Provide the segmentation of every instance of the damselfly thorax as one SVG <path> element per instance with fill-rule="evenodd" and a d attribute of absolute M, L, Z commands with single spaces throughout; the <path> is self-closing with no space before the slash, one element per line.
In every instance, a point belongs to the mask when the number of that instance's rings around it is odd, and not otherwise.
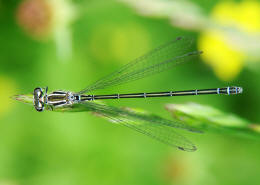
<path fill-rule="evenodd" d="M 52 93 L 48 94 L 48 87 L 44 88 L 43 88 L 38 87 L 34 89 L 34 106 L 36 110 L 40 112 L 44 110 L 45 106 L 47 105 L 50 107 L 60 107 L 68 105 L 72 105 L 73 103 L 77 103 L 80 99 L 80 95 L 76 95 L 69 91 L 61 91 L 61 90 L 50 92 Z"/>

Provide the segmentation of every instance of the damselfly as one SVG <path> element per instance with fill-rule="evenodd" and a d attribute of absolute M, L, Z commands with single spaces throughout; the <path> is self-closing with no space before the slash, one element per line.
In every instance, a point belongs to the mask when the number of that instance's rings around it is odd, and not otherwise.
<path fill-rule="evenodd" d="M 107 105 L 96 103 L 95 100 L 135 98 L 171 97 L 175 96 L 196 95 L 219 94 L 226 94 L 226 95 L 242 93 L 242 87 L 231 87 L 208 89 L 189 90 L 181 91 L 154 92 L 148 93 L 113 94 L 95 95 L 90 92 L 136 80 L 150 75 L 161 72 L 183 62 L 190 61 L 201 54 L 201 51 L 189 51 L 192 40 L 184 37 L 178 37 L 178 38 L 153 50 L 147 54 L 127 64 L 115 72 L 97 81 L 79 92 L 63 91 L 60 90 L 52 92 L 48 94 L 48 88 L 35 88 L 33 93 L 34 99 L 34 106 L 36 110 L 40 112 L 45 109 L 52 110 L 62 108 L 68 108 L 72 109 L 78 106 L 83 106 L 94 112 L 117 122 L 118 123 L 131 128 L 167 144 L 177 147 L 182 150 L 189 151 L 193 151 L 197 149 L 192 143 L 180 134 L 176 133 L 175 128 L 196 132 L 196 130 L 180 122 L 168 120 L 155 116 L 149 116 L 145 114 L 140 114 L 135 111 L 122 109 Z M 139 124 L 138 122 L 143 122 Z"/>

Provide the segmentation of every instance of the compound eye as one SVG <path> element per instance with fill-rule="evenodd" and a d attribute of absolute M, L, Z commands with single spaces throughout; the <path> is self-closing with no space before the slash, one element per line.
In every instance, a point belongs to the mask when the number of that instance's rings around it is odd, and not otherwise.
<path fill-rule="evenodd" d="M 44 109 L 44 104 L 42 102 L 38 101 L 35 105 L 35 109 L 39 112 L 42 112 Z"/>
<path fill-rule="evenodd" d="M 41 98 L 43 93 L 42 94 L 42 89 L 40 88 L 35 88 L 34 91 L 34 97 L 38 99 L 39 98 Z"/>

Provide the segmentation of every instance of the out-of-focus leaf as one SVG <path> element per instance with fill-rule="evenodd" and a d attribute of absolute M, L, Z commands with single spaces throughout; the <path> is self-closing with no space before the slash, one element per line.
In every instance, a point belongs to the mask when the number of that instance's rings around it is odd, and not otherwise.
<path fill-rule="evenodd" d="M 192 103 L 188 103 L 186 104 L 167 104 L 166 109 L 171 112 L 174 118 L 180 120 L 189 125 L 195 128 L 205 131 L 219 132 L 228 133 L 244 136 L 253 137 L 260 137 L 260 125 L 256 124 L 253 124 L 249 121 L 234 114 L 224 112 L 215 108 L 209 106 Z"/>
<path fill-rule="evenodd" d="M 11 97 L 13 99 L 21 102 L 26 104 L 33 105 L 33 95 L 31 94 L 27 94 L 25 95 L 15 95 Z"/>
<path fill-rule="evenodd" d="M 203 14 L 201 8 L 200 8 L 195 4 L 185 0 L 166 1 L 164 0 L 141 0 L 143 1 L 137 0 L 118 0 L 125 3 L 131 6 L 137 10 L 140 14 L 147 16 L 169 18 L 172 24 L 183 28 L 197 30 L 201 28 L 202 26 L 206 24 L 206 18 Z"/>
<path fill-rule="evenodd" d="M 260 17 L 260 4 L 256 1 L 241 1 L 243 2 L 224 1 L 216 2 L 215 6 L 212 10 L 209 17 L 202 8 L 188 0 L 176 0 L 172 1 L 162 0 L 118 0 L 134 8 L 140 14 L 145 16 L 167 18 L 173 26 L 180 27 L 184 29 L 198 31 L 202 33 L 198 41 L 198 46 L 200 50 L 204 51 L 202 58 L 206 63 L 212 67 L 216 75 L 222 80 L 229 81 L 235 78 L 242 70 L 245 65 L 252 69 L 255 69 L 256 65 L 260 58 L 260 31 L 259 27 Z"/>
<path fill-rule="evenodd" d="M 57 54 L 60 59 L 65 60 L 69 59 L 72 54 L 72 39 L 70 27 L 71 24 L 78 16 L 76 12 L 76 6 L 69 0 L 58 0 L 54 1 L 50 0 L 23 0 L 19 5 L 17 9 L 17 13 L 16 17 L 17 21 L 20 26 L 28 35 L 36 40 L 41 41 L 45 41 L 51 39 L 55 41 L 57 49 Z"/>

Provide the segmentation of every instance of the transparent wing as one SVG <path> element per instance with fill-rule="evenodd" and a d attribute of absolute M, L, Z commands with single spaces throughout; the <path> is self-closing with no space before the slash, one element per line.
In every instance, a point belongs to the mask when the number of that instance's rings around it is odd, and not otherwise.
<path fill-rule="evenodd" d="M 127 64 L 118 70 L 111 74 L 97 81 L 93 84 L 78 92 L 80 94 L 86 93 L 94 90 L 107 88 L 107 87 L 121 84 L 139 79 L 153 74 L 161 72 L 170 68 L 178 64 L 183 62 L 190 61 L 195 57 L 201 54 L 201 51 L 189 51 L 193 42 L 193 40 L 189 38 L 183 37 L 178 37 L 178 38 L 153 50 L 147 54 Z"/>
<path fill-rule="evenodd" d="M 181 135 L 176 132 L 176 128 L 180 129 L 184 129 L 193 132 L 199 132 L 188 126 L 176 121 L 169 120 L 156 116 L 138 112 L 133 110 L 127 110 L 118 108 L 111 106 L 96 103 L 92 102 L 86 102 L 75 106 L 82 106 L 102 117 L 108 118 L 109 120 L 133 129 L 137 131 L 153 138 L 171 146 L 177 147 L 179 149 L 186 151 L 195 151 L 196 149 L 195 145 L 190 141 Z"/>

